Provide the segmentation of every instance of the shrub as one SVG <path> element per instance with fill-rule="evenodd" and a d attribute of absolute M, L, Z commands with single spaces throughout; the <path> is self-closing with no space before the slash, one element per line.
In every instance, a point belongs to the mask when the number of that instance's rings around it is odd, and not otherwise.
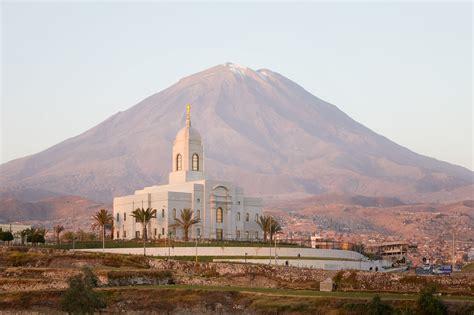
<path fill-rule="evenodd" d="M 420 314 L 433 315 L 443 315 L 447 314 L 447 307 L 438 297 L 434 296 L 436 289 L 434 286 L 430 285 L 422 289 L 420 293 L 419 297 L 417 301 L 417 307 Z"/>
<path fill-rule="evenodd" d="M 376 295 L 367 306 L 367 314 L 372 315 L 389 315 L 393 313 L 393 308 L 389 305 L 382 302 L 380 296 Z"/>
<path fill-rule="evenodd" d="M 8 242 L 9 244 L 9 242 L 14 240 L 13 234 L 9 231 L 2 232 L 0 229 L 0 240 L 4 242 Z"/>
<path fill-rule="evenodd" d="M 99 283 L 97 276 L 95 275 L 90 267 L 84 266 L 82 269 L 84 282 L 89 286 L 93 288 L 98 287 Z"/>
<path fill-rule="evenodd" d="M 216 277 L 220 276 L 220 275 L 215 268 L 209 268 L 211 269 L 207 269 L 203 271 L 201 275 L 204 277 L 208 277 L 208 278 L 212 277 Z"/>
<path fill-rule="evenodd" d="M 70 314 L 92 314 L 97 310 L 106 307 L 105 302 L 101 300 L 97 294 L 93 289 L 98 283 L 97 277 L 92 272 L 89 268 L 83 269 L 83 273 L 72 277 L 68 279 L 69 287 L 63 295 L 61 303 L 62 309 Z"/>
<path fill-rule="evenodd" d="M 43 265 L 47 262 L 47 256 L 41 253 L 34 253 L 14 251 L 10 252 L 6 258 L 7 261 L 10 266 L 18 267 L 21 266 L 35 265 L 37 266 L 38 264 Z"/>
<path fill-rule="evenodd" d="M 342 271 L 338 271 L 336 275 L 335 275 L 333 279 L 334 283 L 338 286 L 341 284 L 342 280 L 342 279 L 344 272 L 341 270 Z"/>
<path fill-rule="evenodd" d="M 108 274 L 108 278 L 111 279 L 117 279 L 135 277 L 141 277 L 146 276 L 154 278 L 160 280 L 168 279 L 173 277 L 173 273 L 169 270 L 161 270 L 143 271 L 123 270 L 121 271 L 109 271 Z"/>

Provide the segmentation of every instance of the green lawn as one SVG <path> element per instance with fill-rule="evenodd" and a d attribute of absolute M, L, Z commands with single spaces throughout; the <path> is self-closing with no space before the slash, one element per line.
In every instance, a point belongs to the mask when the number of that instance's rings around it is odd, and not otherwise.
<path fill-rule="evenodd" d="M 232 291 L 263 294 L 266 295 L 289 296 L 306 297 L 323 297 L 370 300 L 376 295 L 378 295 L 385 300 L 416 300 L 419 294 L 374 292 L 342 292 L 338 291 L 330 292 L 324 292 L 312 290 L 276 289 L 278 288 L 256 288 L 248 287 L 226 286 L 185 285 L 168 285 L 164 286 L 137 286 L 133 288 L 139 290 L 153 288 L 159 290 L 175 289 L 182 290 L 222 291 Z M 449 301 L 457 301 L 470 302 L 474 303 L 474 296 L 447 296 L 445 295 L 440 298 Z M 111 289 L 118 289 L 118 287 L 110 288 Z M 107 291 L 107 288 L 102 289 Z"/>
<path fill-rule="evenodd" d="M 240 241 L 204 241 L 198 243 L 198 247 L 269 247 L 269 243 Z M 143 242 L 139 240 L 123 241 L 111 241 L 109 240 L 105 242 L 105 248 L 138 248 L 143 247 Z M 89 241 L 87 242 L 75 242 L 75 249 L 85 249 L 102 248 L 102 241 Z M 169 243 L 162 240 L 157 241 L 151 241 L 146 243 L 146 247 L 169 247 Z M 171 244 L 175 247 L 194 247 L 196 243 L 193 241 L 183 242 L 185 241 L 172 241 Z M 43 245 L 42 247 L 61 249 L 72 249 L 72 243 L 67 243 L 58 245 L 53 244 Z M 278 247 L 303 248 L 310 248 L 292 244 L 278 243 Z"/>

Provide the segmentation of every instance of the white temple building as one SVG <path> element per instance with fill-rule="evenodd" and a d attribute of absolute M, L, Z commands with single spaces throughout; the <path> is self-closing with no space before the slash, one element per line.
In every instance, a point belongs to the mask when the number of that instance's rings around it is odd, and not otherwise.
<path fill-rule="evenodd" d="M 149 240 L 167 237 L 180 238 L 184 235 L 180 228 L 169 227 L 176 222 L 174 218 L 179 217 L 182 209 L 189 208 L 194 211 L 194 216 L 200 218 L 201 222 L 190 228 L 189 238 L 240 240 L 250 240 L 261 239 L 263 234 L 256 222 L 262 212 L 262 203 L 260 198 L 246 197 L 242 188 L 229 181 L 206 179 L 204 164 L 202 139 L 198 131 L 191 127 L 190 112 L 189 104 L 187 110 L 186 126 L 177 133 L 172 150 L 172 170 L 169 174 L 169 184 L 149 187 L 134 192 L 136 194 L 114 198 L 113 209 L 115 224 L 115 239 L 132 239 L 142 237 L 142 225 L 131 216 L 132 211 L 138 208 L 152 208 L 157 210 L 157 216 L 150 221 L 147 230 Z"/>

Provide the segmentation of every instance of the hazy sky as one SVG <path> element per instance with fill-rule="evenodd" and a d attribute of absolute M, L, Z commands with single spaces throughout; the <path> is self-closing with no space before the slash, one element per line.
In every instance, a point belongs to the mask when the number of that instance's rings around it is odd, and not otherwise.
<path fill-rule="evenodd" d="M 228 61 L 246 65 L 254 69 L 267 68 L 285 75 L 315 95 L 334 104 L 353 118 L 375 131 L 416 152 L 473 169 L 472 48 L 472 3 L 455 3 L 303 3 L 189 4 L 143 3 L 26 3 L 2 2 L 2 50 L 1 162 L 38 152 L 94 126 L 118 111 L 126 109 L 149 95 L 166 88 L 182 77 Z"/>

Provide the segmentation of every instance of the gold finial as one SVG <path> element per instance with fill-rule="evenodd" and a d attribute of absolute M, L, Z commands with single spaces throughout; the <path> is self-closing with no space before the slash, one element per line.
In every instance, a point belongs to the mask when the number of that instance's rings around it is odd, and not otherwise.
<path fill-rule="evenodd" d="M 187 125 L 190 125 L 190 119 L 191 105 L 188 103 L 186 106 L 186 112 L 187 116 L 186 117 Z"/>

